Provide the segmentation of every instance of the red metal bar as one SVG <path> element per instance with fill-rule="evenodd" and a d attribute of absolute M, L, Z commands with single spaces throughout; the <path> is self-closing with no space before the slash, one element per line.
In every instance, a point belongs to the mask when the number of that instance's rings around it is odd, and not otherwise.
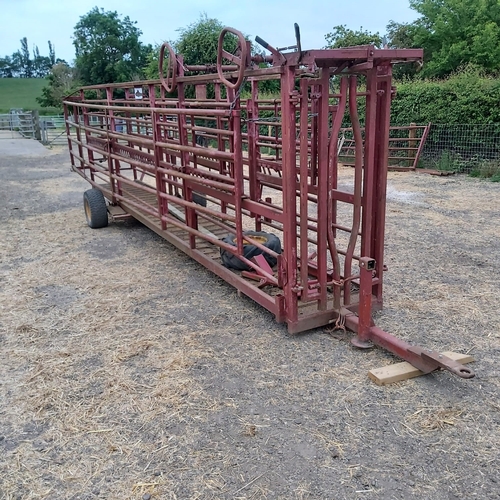
<path fill-rule="evenodd" d="M 429 123 L 424 129 L 415 157 L 413 164 L 414 171 L 417 167 L 419 159 L 427 138 L 429 131 L 430 131 L 431 123 Z"/>
<path fill-rule="evenodd" d="M 302 301 L 309 301 L 309 289 L 308 285 L 309 277 L 308 252 L 309 254 L 308 243 L 308 233 L 309 229 L 308 220 L 308 196 L 309 174 L 308 123 L 309 99 L 308 101 L 309 84 L 308 80 L 302 79 L 300 83 L 301 98 L 300 109 L 300 183 L 299 188 L 300 210 L 300 225 L 299 229 L 300 243 L 300 272 L 302 291 Z"/>
<path fill-rule="evenodd" d="M 377 121 L 376 125 L 377 135 L 377 142 L 375 150 L 374 174 L 376 181 L 375 187 L 376 193 L 373 199 L 372 207 L 374 224 L 372 226 L 371 244 L 372 256 L 375 260 L 377 269 L 376 274 L 378 281 L 373 286 L 373 293 L 377 300 L 378 306 L 381 307 L 383 302 L 382 291 L 383 293 L 383 271 L 385 267 L 384 254 L 385 232 L 386 204 L 386 198 L 388 167 L 387 157 L 389 152 L 387 147 L 390 128 L 390 108 L 392 97 L 392 89 L 391 85 L 392 75 L 392 69 L 390 65 L 383 65 L 378 68 L 377 78 L 378 78 L 377 92 L 379 97 L 377 105 Z"/>
<path fill-rule="evenodd" d="M 354 133 L 356 154 L 355 161 L 354 191 L 353 204 L 353 224 L 344 263 L 344 277 L 350 277 L 352 270 L 352 256 L 354 255 L 361 219 L 362 200 L 361 198 L 363 186 L 363 143 L 359 121 L 357 99 L 357 77 L 351 76 L 349 80 L 349 111 Z M 350 282 L 344 288 L 344 305 L 350 305 L 351 295 Z"/>
<path fill-rule="evenodd" d="M 317 201 L 317 213 L 318 217 L 317 228 L 318 241 L 317 248 L 317 261 L 319 288 L 319 299 L 318 308 L 322 311 L 327 309 L 327 286 L 328 276 L 327 261 L 328 217 L 328 213 L 331 209 L 328 203 L 329 198 L 328 194 L 329 158 L 328 154 L 329 112 L 329 101 L 328 97 L 330 76 L 328 68 L 321 68 L 320 73 L 319 84 L 314 86 L 314 90 L 319 91 L 318 106 L 318 115 L 317 120 L 318 128 L 317 135 L 318 139 L 317 143 L 318 173 L 317 182 L 318 186 Z M 314 183 L 314 176 L 312 176 L 311 182 Z"/>
<path fill-rule="evenodd" d="M 297 247 L 296 224 L 297 217 L 296 206 L 296 164 L 295 125 L 296 101 L 292 97 L 296 97 L 294 93 L 295 75 L 293 66 L 284 66 L 281 82 L 281 99 L 282 105 L 281 114 L 283 126 L 282 130 L 283 156 L 282 160 L 283 176 L 283 246 L 286 250 L 283 260 L 283 270 L 284 274 L 282 281 L 284 288 L 285 305 L 288 325 L 292 325 L 298 321 L 298 308 L 296 292 L 294 290 L 297 284 Z"/>
<path fill-rule="evenodd" d="M 328 237 L 329 249 L 333 265 L 333 278 L 335 282 L 340 283 L 340 265 L 339 254 L 335 240 L 336 234 L 336 228 L 351 232 L 351 229 L 341 227 L 337 223 L 337 198 L 334 197 L 333 192 L 337 191 L 338 183 L 337 140 L 344 116 L 346 107 L 347 97 L 348 82 L 346 77 L 342 77 L 340 81 L 340 95 L 333 120 L 329 148 L 329 165 L 328 192 L 329 196 L 328 203 Z M 334 285 L 333 291 L 334 295 L 333 304 L 334 309 L 340 310 L 341 290 L 340 286 Z"/>

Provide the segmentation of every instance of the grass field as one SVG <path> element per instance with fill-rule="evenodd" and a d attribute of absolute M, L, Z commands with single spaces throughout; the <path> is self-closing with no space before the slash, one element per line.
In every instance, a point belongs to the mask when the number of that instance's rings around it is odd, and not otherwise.
<path fill-rule="evenodd" d="M 39 110 L 40 114 L 51 115 L 61 113 L 57 108 L 42 108 L 36 100 L 41 94 L 42 88 L 47 85 L 47 80 L 42 78 L 0 78 L 0 113 L 8 113 L 11 108 L 22 108 L 25 110 Z"/>

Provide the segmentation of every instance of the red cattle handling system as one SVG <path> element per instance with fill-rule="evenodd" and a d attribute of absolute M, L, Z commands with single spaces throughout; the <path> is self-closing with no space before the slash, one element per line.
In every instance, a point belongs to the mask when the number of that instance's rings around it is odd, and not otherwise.
<path fill-rule="evenodd" d="M 277 50 L 258 37 L 256 41 L 271 53 L 251 56 L 250 44 L 239 31 L 226 27 L 219 36 L 217 65 L 186 65 L 167 43 L 160 48 L 160 80 L 85 86 L 64 101 L 69 150 L 73 169 L 94 186 L 84 196 L 87 221 L 92 228 L 108 225 L 107 209 L 114 218 L 132 216 L 274 314 L 278 322 L 286 322 L 291 334 L 330 324 L 356 332 L 352 342 L 359 347 L 382 346 L 426 373 L 441 367 L 467 379 L 474 375 L 470 369 L 441 354 L 411 345 L 374 326 L 371 313 L 382 306 L 388 141 L 391 97 L 391 76 L 393 63 L 422 60 L 422 50 L 378 49 L 371 45 L 337 49 L 302 50 L 296 25 L 297 45 Z M 347 119 L 354 132 L 355 167 L 349 170 L 350 179 L 340 178 L 337 160 L 339 131 Z M 270 97 L 263 92 L 273 84 L 281 97 Z M 225 48 L 230 37 L 238 48 L 231 54 Z M 365 119 L 362 132 L 359 115 L 363 107 Z"/>

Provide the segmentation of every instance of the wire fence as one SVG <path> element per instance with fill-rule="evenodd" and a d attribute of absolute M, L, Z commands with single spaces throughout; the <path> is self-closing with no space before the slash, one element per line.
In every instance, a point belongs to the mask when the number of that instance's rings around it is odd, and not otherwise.
<path fill-rule="evenodd" d="M 466 173 L 473 176 L 490 178 L 500 176 L 500 124 L 432 124 L 430 128 L 418 162 L 418 167 L 428 169 L 443 171 L 451 171 L 461 173 Z"/>

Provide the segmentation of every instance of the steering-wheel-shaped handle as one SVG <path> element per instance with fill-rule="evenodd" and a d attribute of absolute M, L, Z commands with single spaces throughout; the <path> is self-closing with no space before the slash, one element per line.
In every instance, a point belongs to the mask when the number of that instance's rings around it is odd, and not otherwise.
<path fill-rule="evenodd" d="M 171 93 L 175 90 L 177 83 L 176 84 L 177 72 L 177 59 L 175 53 L 173 49 L 169 44 L 165 42 L 161 47 L 159 57 L 159 74 L 161 82 L 167 93 Z M 164 65 L 165 49 L 167 49 L 169 54 L 167 70 L 166 77 L 164 75 Z"/>
<path fill-rule="evenodd" d="M 243 81 L 245 69 L 247 65 L 248 49 L 247 43 L 245 38 L 241 32 L 232 28 L 226 27 L 220 33 L 218 42 L 217 63 L 217 71 L 220 79 L 225 85 L 227 87 L 231 89 L 238 89 Z M 238 37 L 238 43 L 239 55 L 230 54 L 230 53 L 223 49 L 224 38 L 227 33 L 231 33 Z M 236 82 L 232 82 L 228 79 L 225 76 L 222 69 L 223 63 L 222 65 L 223 58 L 229 60 L 238 67 L 238 74 Z"/>

